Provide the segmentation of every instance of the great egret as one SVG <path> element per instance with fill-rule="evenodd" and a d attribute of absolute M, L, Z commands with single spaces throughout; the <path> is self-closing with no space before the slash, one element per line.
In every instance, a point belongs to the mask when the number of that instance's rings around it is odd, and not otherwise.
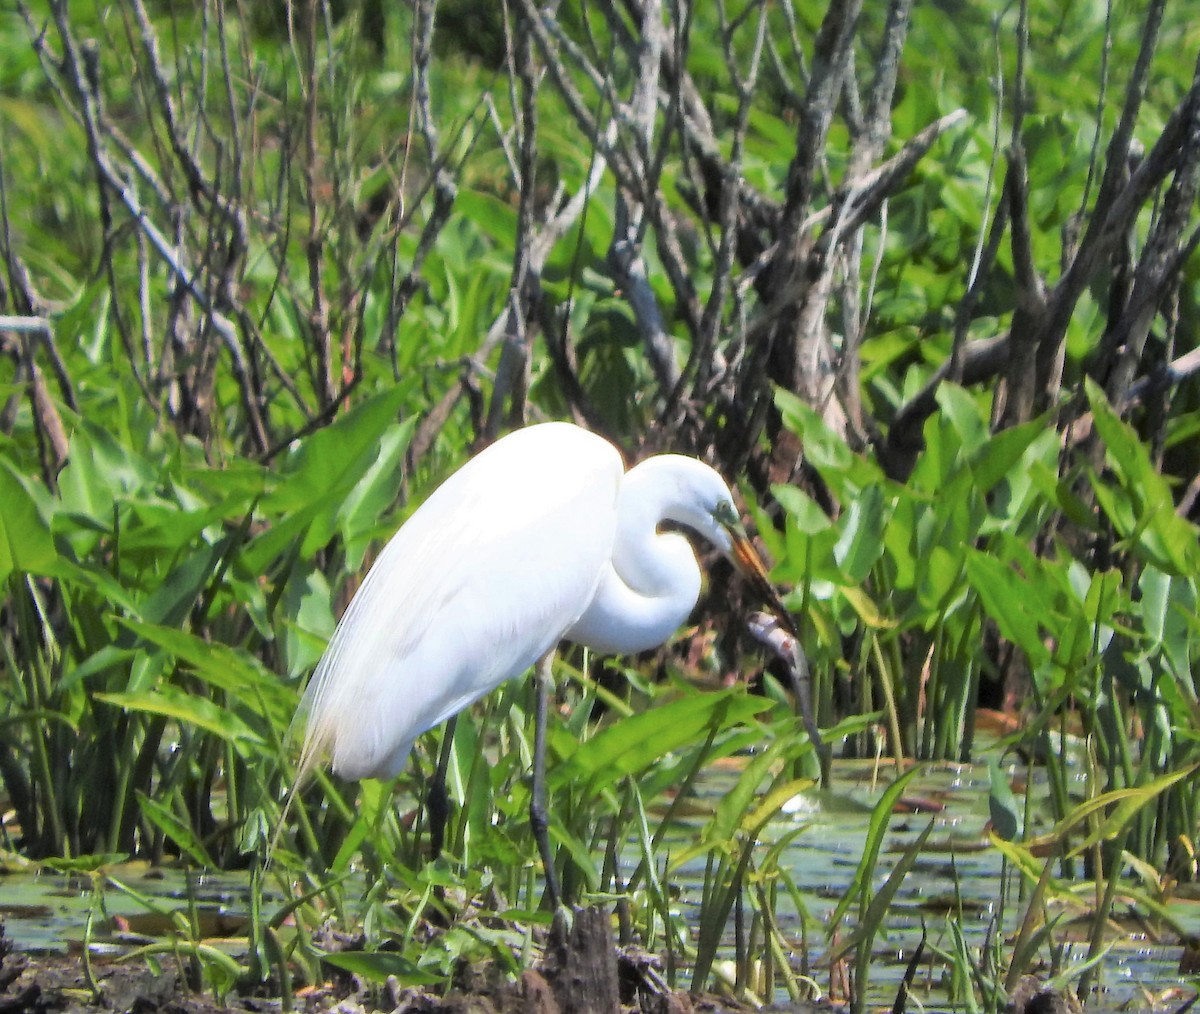
<path fill-rule="evenodd" d="M 686 536 L 658 528 L 665 521 L 685 526 L 704 537 L 733 562 L 788 628 L 794 631 L 739 520 L 728 485 L 711 467 L 691 457 L 669 454 L 650 457 L 626 472 L 617 449 L 605 439 L 568 423 L 544 423 L 516 431 L 493 443 L 445 480 L 388 542 L 345 612 L 309 684 L 300 709 L 308 718 L 297 782 L 327 754 L 336 773 L 349 779 L 393 777 L 403 769 L 417 736 L 453 716 L 504 681 L 525 672 L 565 639 L 605 653 L 633 653 L 661 645 L 687 618 L 698 598 L 702 573 Z M 545 677 L 540 668 L 531 823 L 538 839 L 552 902 L 559 900 L 548 842 L 543 799 Z"/>

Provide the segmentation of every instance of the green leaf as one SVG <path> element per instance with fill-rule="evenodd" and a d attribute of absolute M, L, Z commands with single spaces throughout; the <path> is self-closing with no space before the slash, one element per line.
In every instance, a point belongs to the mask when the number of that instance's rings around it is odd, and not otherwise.
<path fill-rule="evenodd" d="M 1047 617 L 1038 611 L 1036 602 L 1031 600 L 1028 580 L 1016 572 L 1011 565 L 978 550 L 970 549 L 966 557 L 966 571 L 972 586 L 979 595 L 987 613 L 997 624 L 1003 636 L 1024 651 L 1031 661 L 1037 663 L 1048 657 L 1048 651 L 1043 641 L 1039 622 Z"/>
<path fill-rule="evenodd" d="M 1175 675 L 1188 674 L 1191 670 L 1191 653 L 1193 641 L 1191 626 L 1197 614 L 1197 591 L 1194 577 L 1172 577 L 1148 565 L 1137 582 L 1141 595 L 1138 605 L 1146 633 L 1154 643 L 1161 647 Z"/>
<path fill-rule="evenodd" d="M 726 792 L 718 802 L 713 816 L 703 830 L 695 843 L 672 856 L 671 869 L 676 871 L 697 856 L 714 849 L 726 851 L 735 847 L 740 829 L 753 835 L 757 830 L 748 819 L 753 805 L 759 798 L 759 788 L 763 780 L 770 774 L 772 766 L 777 763 L 786 743 L 782 739 L 776 739 L 761 753 L 753 757 L 740 774 L 733 788 Z M 778 800 L 780 807 L 784 800 Z"/>
<path fill-rule="evenodd" d="M 929 614 L 936 616 L 948 612 L 948 605 L 951 599 L 960 592 L 963 586 L 964 550 L 960 548 L 952 550 L 942 545 L 935 545 L 916 560 L 920 568 L 919 605 Z"/>
<path fill-rule="evenodd" d="M 1169 484 L 1153 465 L 1148 449 L 1131 427 L 1120 420 L 1097 385 L 1088 379 L 1086 387 L 1096 429 L 1105 443 L 1108 461 L 1121 485 L 1115 491 L 1099 476 L 1090 476 L 1098 500 L 1119 532 L 1143 554 L 1157 565 L 1173 574 L 1188 575 L 1200 572 L 1200 544 L 1195 526 L 1176 514 Z"/>
<path fill-rule="evenodd" d="M 1001 770 L 994 757 L 990 757 L 988 762 L 990 786 L 988 799 L 990 819 L 996 834 L 1007 841 L 1016 840 L 1020 832 L 1020 808 L 1007 778 Z"/>
<path fill-rule="evenodd" d="M 805 459 L 822 474 L 840 500 L 849 501 L 861 490 L 869 486 L 887 482 L 878 465 L 852 453 L 841 436 L 830 429 L 816 412 L 795 395 L 782 389 L 776 389 L 774 399 L 787 428 L 801 437 Z"/>
<path fill-rule="evenodd" d="M 130 711 L 156 714 L 179 721 L 211 733 L 241 749 L 266 746 L 263 739 L 235 715 L 211 701 L 168 686 L 155 690 L 136 692 L 97 693 L 94 699 Z"/>
<path fill-rule="evenodd" d="M 1003 479 L 1007 478 L 1022 463 L 1025 453 L 1037 438 L 1047 436 L 1047 426 L 1045 418 L 1038 418 L 1027 423 L 1002 430 L 986 442 L 970 460 L 969 467 L 975 479 L 977 489 L 982 493 L 988 493 Z M 1055 434 L 1050 430 L 1050 438 Z"/>
<path fill-rule="evenodd" d="M 793 520 L 800 531 L 807 535 L 815 535 L 829 530 L 834 524 L 824 510 L 810 497 L 797 487 L 781 484 L 776 484 L 771 487 L 773 495 Z"/>
<path fill-rule="evenodd" d="M 118 440 L 116 435 L 107 428 L 79 418 L 71 435 L 68 461 L 59 478 L 59 489 L 64 512 L 85 516 L 106 527 L 111 526 L 114 502 L 126 502 L 164 477 L 147 460 Z"/>
<path fill-rule="evenodd" d="M 391 426 L 381 435 L 374 459 L 363 476 L 345 498 L 338 510 L 338 518 L 342 536 L 347 548 L 346 570 L 353 572 L 361 568 L 366 548 L 377 535 L 380 523 L 394 503 L 400 488 L 404 459 L 416 427 L 417 417 L 412 417 L 395 426 Z"/>
<path fill-rule="evenodd" d="M 751 696 L 738 688 L 715 693 L 694 692 L 665 704 L 620 720 L 598 732 L 591 740 L 581 743 L 551 777 L 554 784 L 559 785 L 577 780 L 586 780 L 595 791 L 613 784 L 622 778 L 641 771 L 672 751 L 702 740 L 710 728 L 735 728 L 772 705 L 764 698 Z"/>
<path fill-rule="evenodd" d="M 281 694 L 279 678 L 263 666 L 257 658 L 246 651 L 223 644 L 210 642 L 189 632 L 123 617 L 120 622 L 144 641 L 160 648 L 187 665 L 190 670 L 210 685 L 238 695 L 262 694 L 269 700 L 290 699 L 285 692 Z"/>
<path fill-rule="evenodd" d="M 0 461 L 0 539 L 0 584 L 12 573 L 47 574 L 52 572 L 58 557 L 49 527 L 39 511 L 37 503 L 19 476 L 7 461 Z"/>
<path fill-rule="evenodd" d="M 430 985 L 443 981 L 441 976 L 424 971 L 410 959 L 399 953 L 387 952 L 344 951 L 340 952 L 321 952 L 320 957 L 326 963 L 377 984 L 383 984 L 392 976 L 405 983 L 413 985 Z"/>
<path fill-rule="evenodd" d="M 288 675 L 295 678 L 312 670 L 325 650 L 326 644 L 335 629 L 336 622 L 332 609 L 332 592 L 321 570 L 312 569 L 307 571 L 294 570 L 287 581 L 282 602 L 287 622 L 283 639 L 284 655 Z"/>
<path fill-rule="evenodd" d="M 407 392 L 401 388 L 391 388 L 362 402 L 331 424 L 303 439 L 295 451 L 284 461 L 285 475 L 281 483 L 261 500 L 262 510 L 269 516 L 305 509 L 327 500 L 332 491 L 350 488 L 365 474 L 374 458 L 381 437 L 390 427 L 396 425 L 397 416 Z"/>
<path fill-rule="evenodd" d="M 139 613 L 149 622 L 173 627 L 181 624 L 191 611 L 217 570 L 223 554 L 223 546 L 201 544 L 185 555 L 181 563 L 169 572 L 167 576 L 141 606 Z"/>
<path fill-rule="evenodd" d="M 217 865 L 209 855 L 200 839 L 194 834 L 189 826 L 178 818 L 169 808 L 147 796 L 142 790 L 136 790 L 141 813 L 167 837 L 174 841 L 197 865 L 203 868 L 216 869 Z"/>
<path fill-rule="evenodd" d="M 1072 847 L 1068 855 L 1075 856 L 1084 853 L 1100 841 L 1113 838 L 1144 808 L 1155 801 L 1163 792 L 1180 782 L 1193 777 L 1200 769 L 1200 763 L 1193 763 L 1142 785 L 1108 791 L 1086 800 L 1074 808 L 1049 832 L 1025 843 L 1021 847 L 1031 853 L 1061 846 L 1077 825 L 1094 820 L 1093 827 L 1083 840 Z"/>
<path fill-rule="evenodd" d="M 900 775 L 886 788 L 873 808 L 863 851 L 851 882 L 839 901 L 828 924 L 831 929 L 836 929 L 850 906 L 857 900 L 864 907 L 882 846 L 896 804 L 905 789 L 920 769 L 915 767 Z"/>
<path fill-rule="evenodd" d="M 840 537 L 834 549 L 834 556 L 842 570 L 844 582 L 856 585 L 865 580 L 883 551 L 883 531 L 887 523 L 887 515 L 880 487 L 876 485 L 865 488 L 851 504 L 845 516 Z"/>
<path fill-rule="evenodd" d="M 1142 785 L 1131 788 L 1115 790 L 1102 794 L 1076 808 L 1061 822 L 1057 830 L 1062 833 L 1092 814 L 1105 811 L 1102 818 L 1090 834 L 1070 851 L 1071 856 L 1083 854 L 1099 841 L 1112 839 L 1143 809 L 1165 791 L 1179 782 L 1193 777 L 1200 768 L 1200 764 L 1192 764 Z"/>
<path fill-rule="evenodd" d="M 935 821 L 931 819 L 923 830 L 905 849 L 881 886 L 872 895 L 861 915 L 855 930 L 845 942 L 831 952 L 830 959 L 835 962 L 851 948 L 859 948 L 859 965 L 864 966 L 870 962 L 870 945 L 878 933 L 890 909 L 896 894 L 919 857 L 935 825 Z"/>
<path fill-rule="evenodd" d="M 988 426 L 980 406 L 975 397 L 960 386 L 949 382 L 944 382 L 938 386 L 935 396 L 937 402 L 943 414 L 953 427 L 958 437 L 958 443 L 962 450 L 971 455 L 984 444 L 988 437 Z"/>
<path fill-rule="evenodd" d="M 341 522 L 346 499 L 377 461 L 379 446 L 389 428 L 396 425 L 397 415 L 409 394 L 404 387 L 394 387 L 363 402 L 327 427 L 306 438 L 285 464 L 287 473 L 283 481 L 260 501 L 260 510 L 269 518 L 275 519 L 271 529 L 254 540 L 243 553 L 243 562 L 253 572 L 265 572 L 276 559 L 299 542 L 301 558 L 306 559 L 330 540 Z M 353 512 L 372 500 L 373 482 L 350 507 Z"/>

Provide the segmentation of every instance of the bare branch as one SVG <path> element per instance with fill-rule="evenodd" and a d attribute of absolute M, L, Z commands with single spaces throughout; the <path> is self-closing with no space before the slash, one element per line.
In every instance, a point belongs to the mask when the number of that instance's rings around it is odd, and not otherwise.
<path fill-rule="evenodd" d="M 1106 194 L 1106 188 L 1116 188 L 1124 167 L 1108 165 L 1093 216 L 1070 266 L 1049 294 L 1046 333 L 1055 341 L 1061 340 L 1079 297 L 1103 259 L 1124 234 L 1150 195 L 1175 168 L 1184 139 L 1188 112 L 1200 98 L 1200 77 L 1194 79 L 1188 93 L 1172 112 L 1154 145 L 1128 178 L 1128 182 L 1113 195 Z M 1116 147 L 1115 140 L 1109 147 L 1110 158 Z M 1124 159 L 1129 151 L 1127 144 L 1121 151 Z"/>
<path fill-rule="evenodd" d="M 1188 219 L 1200 186 L 1200 99 L 1189 103 L 1179 160 L 1174 176 L 1135 271 L 1131 296 L 1112 334 L 1111 347 L 1121 350 L 1120 357 L 1108 380 L 1107 393 L 1113 404 L 1123 401 L 1142 354 L 1150 327 L 1168 286 L 1182 262 L 1182 254 L 1188 245 L 1181 242 Z M 1196 82 L 1200 85 L 1200 61 L 1197 61 Z"/>
<path fill-rule="evenodd" d="M 797 137 L 795 156 L 789 166 L 781 230 L 784 243 L 793 246 L 800 241 L 800 226 L 809 212 L 813 195 L 812 184 L 842 84 L 862 0 L 830 3 L 816 40 L 814 62 Z M 786 275 L 791 273 L 796 252 L 785 247 L 777 269 Z"/>
<path fill-rule="evenodd" d="M 889 5 L 882 43 L 876 63 L 876 71 L 863 121 L 863 129 L 855 139 L 847 174 L 850 179 L 856 179 L 881 157 L 891 134 L 891 112 L 902 51 L 906 39 L 912 0 L 893 0 Z"/>

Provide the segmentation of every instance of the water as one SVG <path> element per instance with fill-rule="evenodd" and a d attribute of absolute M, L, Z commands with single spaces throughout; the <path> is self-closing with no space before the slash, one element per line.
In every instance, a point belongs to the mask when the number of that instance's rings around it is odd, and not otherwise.
<path fill-rule="evenodd" d="M 1003 958 L 1010 957 L 1030 891 L 989 842 L 989 772 L 984 765 L 924 765 L 902 798 L 907 810 L 893 815 L 871 887 L 880 889 L 904 851 L 932 820 L 933 830 L 890 905 L 885 926 L 875 941 L 868 994 L 872 1004 L 890 1006 L 925 929 L 927 941 L 916 993 L 928 1009 L 955 1009 L 942 978 L 945 962 L 930 952 L 953 950 L 950 923 L 956 922 L 973 954 L 999 932 Z M 812 791 L 795 800 L 763 837 L 769 842 L 802 824 L 786 858 L 787 869 L 801 890 L 804 913 L 796 911 L 785 891 L 778 892 L 778 918 L 783 934 L 796 943 L 793 966 L 807 947 L 806 963 L 818 985 L 829 988 L 826 929 L 837 905 L 851 882 L 866 844 L 870 811 L 894 775 L 894 767 L 840 762 L 835 765 L 831 792 Z M 1191 982 L 1178 971 L 1184 948 L 1174 930 L 1131 917 L 1132 906 L 1117 902 L 1100 979 L 1100 992 L 1089 999 L 1089 1007 L 1150 1010 L 1159 1002 L 1172 1011 L 1195 992 Z M 1086 959 L 1090 896 L 1082 894 L 1077 908 L 1055 901 L 1048 906 L 1048 918 L 1056 921 L 1052 938 L 1063 947 L 1060 961 L 1065 968 Z M 1187 934 L 1200 936 L 1200 899 L 1179 896 L 1168 904 L 1169 912 Z M 734 775 L 713 772 L 706 780 L 704 791 L 717 796 L 731 787 Z M 1048 831 L 1053 824 L 1047 809 L 1035 805 L 1031 817 L 1034 834 Z M 858 909 L 852 906 L 842 927 L 841 939 L 852 934 Z M 1036 801 L 1047 796 L 1038 771 L 1031 792 Z M 703 858 L 688 871 L 697 882 L 704 876 Z M 724 942 L 732 954 L 735 943 L 730 929 Z M 1083 795 L 1082 776 L 1072 789 Z M 1045 980 L 1052 970 L 1034 969 Z M 805 935 L 800 924 L 806 916 L 809 924 Z M 1009 776 L 1026 775 L 1024 767 Z"/>
<path fill-rule="evenodd" d="M 246 935 L 250 898 L 249 876 L 239 872 L 191 873 L 135 862 L 104 867 L 106 876 L 11 868 L 0 871 L 0 917 L 5 923 L 5 936 L 21 949 L 38 954 L 79 953 L 87 936 L 90 915 L 94 931 L 90 940 L 96 949 L 123 949 L 161 939 L 182 928 L 184 920 L 195 920 L 202 937 L 219 939 Z"/>
<path fill-rule="evenodd" d="M 1027 896 L 1011 872 L 1003 883 L 1001 854 L 987 844 L 988 772 L 982 765 L 928 765 L 915 777 L 903 799 L 917 812 L 894 814 L 872 886 L 880 888 L 905 847 L 933 820 L 933 831 L 891 904 L 886 925 L 874 944 L 869 993 L 872 1003 L 890 1005 L 925 925 L 929 948 L 917 982 L 925 1009 L 952 1009 L 952 1000 L 941 981 L 944 960 L 929 958 L 934 950 L 951 950 L 950 923 L 956 920 L 972 950 L 980 948 L 989 934 L 1002 933 L 1001 952 L 1009 956 Z M 82 949 L 89 912 L 104 947 L 126 947 L 166 937 L 181 919 L 198 919 L 202 936 L 211 939 L 245 938 L 249 900 L 249 878 L 243 873 L 191 874 L 133 863 L 107 869 L 127 890 L 88 876 L 14 871 L 0 874 L 0 917 L 6 921 L 6 935 L 25 950 L 52 954 Z M 841 761 L 835 768 L 832 792 L 813 791 L 796 798 L 763 837 L 769 842 L 798 827 L 802 828 L 784 861 L 801 894 L 803 913 L 780 890 L 778 916 L 783 933 L 795 945 L 791 957 L 798 964 L 805 947 L 809 972 L 822 988 L 829 988 L 825 927 L 851 881 L 865 845 L 871 809 L 895 771 Z M 1163 1009 L 1174 1009 L 1193 992 L 1178 970 L 1183 947 L 1169 928 L 1157 939 L 1153 927 L 1131 917 L 1132 906 L 1117 904 L 1113 948 L 1103 965 L 1102 992 L 1089 1006 L 1149 1010 L 1162 999 Z M 1063 963 L 1079 962 L 1086 953 L 1087 911 L 1052 904 L 1055 940 L 1064 944 Z M 1200 903 L 1180 897 L 1169 904 L 1170 915 L 1189 933 L 1200 937 Z M 705 865 L 702 857 L 674 877 L 685 903 L 698 896 Z M 698 791 L 714 800 L 730 788 L 737 772 L 714 770 L 706 774 Z M 1036 831 L 1048 829 L 1050 817 L 1035 808 Z M 841 938 L 853 932 L 856 909 L 849 911 Z M 690 841 L 691 829 L 682 828 L 678 844 Z M 734 946 L 731 924 L 726 943 L 730 955 Z"/>

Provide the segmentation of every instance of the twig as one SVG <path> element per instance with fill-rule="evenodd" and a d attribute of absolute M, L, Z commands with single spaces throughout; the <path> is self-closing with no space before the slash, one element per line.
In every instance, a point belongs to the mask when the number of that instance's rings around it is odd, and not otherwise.
<path fill-rule="evenodd" d="M 22 334 L 52 335 L 52 329 L 49 321 L 43 317 L 14 315 L 0 315 L 0 332 L 8 332 Z"/>

